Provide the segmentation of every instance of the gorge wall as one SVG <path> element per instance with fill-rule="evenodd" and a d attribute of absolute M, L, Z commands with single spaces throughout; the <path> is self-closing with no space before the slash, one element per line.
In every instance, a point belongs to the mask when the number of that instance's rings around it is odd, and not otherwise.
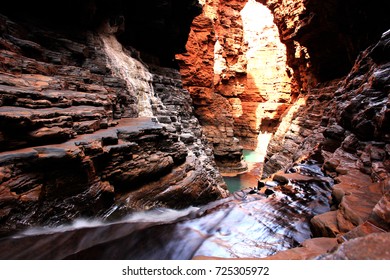
<path fill-rule="evenodd" d="M 245 0 L 222 1 L 216 0 L 147 0 L 142 2 L 93 0 L 81 2 L 72 0 L 61 3 L 49 12 L 42 9 L 43 1 L 16 1 L 2 5 L 0 15 L 0 235 L 34 225 L 53 225 L 71 221 L 78 217 L 117 217 L 133 211 L 161 207 L 181 208 L 205 203 L 228 195 L 220 172 L 242 172 L 247 168 L 242 160 L 242 150 L 268 148 L 262 177 L 268 177 L 278 171 L 292 172 L 291 163 L 307 160 L 316 162 L 336 182 L 330 201 L 332 211 L 314 217 L 311 221 L 313 236 L 330 238 L 340 243 L 353 239 L 389 231 L 390 118 L 389 107 L 390 64 L 388 3 L 380 0 L 369 1 Z M 342 258 L 331 254 L 320 258 Z M 275 177 L 283 181 L 284 172 Z"/>
<path fill-rule="evenodd" d="M 262 134 L 273 133 L 277 127 L 280 118 L 296 96 L 292 74 L 292 70 L 286 63 L 286 46 L 280 42 L 278 31 L 270 11 L 264 6 L 254 1 L 246 1 L 204 1 L 203 13 L 194 20 L 187 45 L 187 53 L 177 56 L 180 63 L 180 70 L 183 77 L 184 85 L 189 91 L 194 101 L 195 112 L 199 119 L 209 140 L 213 143 L 217 162 L 221 170 L 229 172 L 240 171 L 245 169 L 241 161 L 241 152 L 242 148 L 254 150 L 263 145 L 261 138 Z"/>
<path fill-rule="evenodd" d="M 141 4 L 124 1 L 87 1 L 83 2 L 67 1 L 49 12 L 43 12 L 44 1 L 20 1 L 1 6 L 0 67 L 0 213 L 1 235 L 33 225 L 53 225 L 68 222 L 78 217 L 122 215 L 132 211 L 161 207 L 180 208 L 208 202 L 226 196 L 225 185 L 215 165 L 212 151 L 208 146 L 198 121 L 193 115 L 190 96 L 182 87 L 181 77 L 172 61 L 174 54 L 183 49 L 192 18 L 201 11 L 196 1 L 145 1 Z M 75 9 L 78 14 L 69 17 Z"/>
<path fill-rule="evenodd" d="M 327 255 L 317 257 L 322 259 L 379 258 L 386 258 L 386 251 L 374 246 L 370 240 L 378 240 L 379 245 L 389 238 L 388 201 L 388 193 L 390 168 L 388 162 L 389 129 L 383 125 L 388 122 L 389 78 L 389 63 L 388 46 L 390 22 L 381 9 L 388 4 L 378 0 L 374 3 L 325 1 L 293 1 L 296 5 L 289 5 L 292 1 L 263 1 L 274 14 L 282 42 L 286 44 L 288 61 L 293 70 L 300 91 L 296 103 L 288 110 L 269 144 L 263 176 L 266 177 L 280 169 L 287 170 L 293 161 L 314 160 L 322 165 L 322 169 L 335 180 L 331 201 L 333 211 L 314 217 L 311 222 L 313 235 L 317 237 L 336 238 L 337 242 L 344 244 Z M 312 240 L 318 244 L 325 240 L 319 238 Z M 361 254 L 357 254 L 353 246 L 358 246 Z"/>
<path fill-rule="evenodd" d="M 275 135 L 268 149 L 268 159 L 284 149 L 279 144 L 287 131 L 286 125 L 280 125 L 284 117 L 290 118 L 294 116 L 294 111 L 302 100 L 300 95 L 305 95 L 322 83 L 347 75 L 359 53 L 370 45 L 378 41 L 381 35 L 389 27 L 389 20 L 378 7 L 384 4 L 380 1 L 370 4 L 360 1 L 339 3 L 331 0 L 322 2 L 298 0 L 284 1 L 200 1 L 203 6 L 203 13 L 194 20 L 187 44 L 187 52 L 177 57 L 185 86 L 189 91 L 194 101 L 195 112 L 204 128 L 206 136 L 214 145 L 217 163 L 222 171 L 240 171 L 246 167 L 242 165 L 240 152 L 242 148 L 254 150 L 267 146 L 270 137 Z M 265 175 L 271 174 L 278 168 L 271 168 Z"/>
<path fill-rule="evenodd" d="M 333 211 L 319 216 L 312 220 L 314 236 L 338 237 L 338 243 L 373 233 L 387 232 L 389 228 L 388 214 L 389 140 L 389 72 L 388 33 L 390 22 L 383 9 L 388 9 L 390 4 L 383 1 L 322 1 L 286 0 L 238 1 L 201 1 L 204 7 L 202 15 L 198 16 L 193 23 L 187 46 L 187 52 L 179 57 L 184 84 L 194 99 L 195 112 L 206 128 L 204 133 L 213 144 L 219 166 L 224 170 L 239 166 L 239 152 L 242 148 L 251 149 L 268 144 L 263 173 L 263 179 L 280 170 L 288 171 L 294 161 L 313 160 L 319 163 L 329 176 L 333 177 L 336 183 L 332 197 Z M 272 21 L 260 26 L 259 21 L 271 16 L 266 14 L 266 6 L 272 13 Z M 257 26 L 250 23 L 251 12 L 257 13 Z M 236 156 L 233 160 L 224 154 L 233 150 Z M 263 142 L 267 133 L 272 135 L 269 144 Z"/>

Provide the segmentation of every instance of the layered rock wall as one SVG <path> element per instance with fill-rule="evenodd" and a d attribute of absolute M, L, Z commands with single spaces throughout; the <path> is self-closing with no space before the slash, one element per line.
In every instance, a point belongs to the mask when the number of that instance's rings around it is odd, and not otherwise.
<path fill-rule="evenodd" d="M 266 7 L 254 1 L 238 0 L 236 1 L 203 1 L 203 13 L 194 20 L 187 45 L 187 53 L 176 57 L 179 61 L 185 87 L 189 90 L 194 101 L 195 111 L 198 116 L 208 138 L 214 145 L 217 162 L 221 170 L 233 171 L 242 169 L 241 158 L 241 147 L 253 150 L 260 144 L 258 138 L 259 132 L 272 133 L 277 129 L 282 115 L 289 106 L 295 100 L 297 90 L 295 84 L 292 69 L 286 65 L 286 48 L 280 41 L 277 28 L 270 12 Z"/>
<path fill-rule="evenodd" d="M 291 158 L 291 154 L 295 152 L 302 140 L 307 137 L 310 130 L 321 122 L 326 124 L 327 120 L 321 120 L 321 116 L 327 115 L 328 106 L 336 106 L 328 102 L 333 98 L 332 93 L 338 89 L 338 81 L 336 77 L 340 78 L 348 73 L 359 53 L 368 46 L 377 42 L 382 34 L 390 25 L 387 17 L 381 17 L 382 10 L 378 8 L 380 3 L 364 3 L 360 1 L 352 3 L 337 3 L 332 0 L 319 2 L 313 1 L 271 1 L 258 1 L 265 4 L 273 13 L 279 30 L 281 41 L 286 45 L 287 53 L 287 63 L 292 69 L 297 88 L 297 93 L 301 94 L 297 101 L 302 102 L 314 103 L 317 108 L 312 114 L 307 112 L 297 118 L 296 108 L 304 106 L 298 103 L 290 108 L 285 113 L 286 117 L 275 133 L 273 139 L 269 145 L 267 158 L 268 162 L 265 167 L 264 177 L 271 174 L 296 158 Z M 303 129 L 294 126 L 303 122 L 308 122 Z M 346 124 L 350 128 L 358 123 Z M 319 96 L 331 94 L 327 98 Z M 356 32 L 360 27 L 362 32 Z M 363 115 L 356 110 L 353 112 Z M 322 83 L 318 81 L 328 81 Z"/>
<path fill-rule="evenodd" d="M 226 97 L 218 91 L 218 77 L 223 76 L 226 82 L 231 78 L 236 80 L 236 71 L 230 68 L 238 62 L 238 56 L 245 56 L 242 50 L 243 42 L 242 22 L 239 13 L 245 1 L 231 1 L 227 2 L 219 1 L 205 1 L 202 14 L 194 19 L 186 48 L 188 52 L 177 57 L 179 63 L 184 85 L 190 92 L 195 106 L 195 112 L 201 123 L 207 137 L 214 147 L 215 156 L 221 171 L 241 171 L 246 169 L 242 162 L 241 148 L 234 134 L 234 122 L 231 105 Z M 217 57 L 228 56 L 228 66 L 226 61 L 221 62 Z M 237 71 L 245 72 L 245 66 L 237 65 Z M 218 68 L 219 75 L 215 77 L 214 68 Z M 225 67 L 225 73 L 219 72 L 221 67 Z M 221 46 L 226 44 L 226 51 Z M 218 62 L 224 64 L 218 67 Z"/>
<path fill-rule="evenodd" d="M 113 34 L 124 34 L 122 17 L 115 13 L 106 16 L 99 24 L 79 26 L 73 30 L 74 25 L 48 24 L 48 19 L 21 18 L 8 6 L 8 16 L 0 16 L 0 92 L 0 212 L 1 234 L 36 224 L 53 225 L 70 221 L 78 217 L 102 216 L 108 218 L 113 214 L 117 217 L 130 211 L 160 207 L 180 208 L 203 203 L 226 196 L 225 185 L 214 163 L 213 154 L 193 113 L 190 96 L 182 87 L 181 77 L 177 70 L 161 66 L 171 53 L 145 53 L 130 47 L 125 49 Z M 123 75 L 114 67 L 117 62 L 109 55 L 107 46 L 115 46 L 112 50 L 120 56 L 127 57 L 129 76 Z M 171 1 L 161 1 L 169 5 L 167 11 L 182 9 Z M 147 102 L 150 110 L 146 113 L 140 101 Z M 146 64 L 142 61 L 141 56 L 158 65 Z M 150 95 L 146 98 L 141 98 L 145 93 Z"/>
<path fill-rule="evenodd" d="M 351 71 L 346 78 L 321 84 L 301 99 L 301 105 L 296 108 L 291 121 L 286 118 L 282 125 L 286 127 L 283 133 L 281 131 L 277 142 L 272 140 L 269 151 L 275 151 L 269 159 L 264 168 L 264 177 L 279 169 L 289 169 L 289 163 L 296 161 L 313 160 L 321 164 L 324 171 L 335 180 L 331 199 L 332 211 L 314 217 L 311 221 L 314 237 L 336 238 L 339 243 L 345 243 L 331 253 L 318 257 L 322 259 L 335 259 L 388 258 L 386 251 L 375 245 L 375 241 L 384 244 L 388 241 L 389 221 L 389 180 L 390 176 L 389 129 L 389 59 L 388 50 L 390 32 L 386 31 L 382 36 L 381 40 L 361 53 Z M 355 249 L 361 246 L 366 249 L 360 253 Z"/>

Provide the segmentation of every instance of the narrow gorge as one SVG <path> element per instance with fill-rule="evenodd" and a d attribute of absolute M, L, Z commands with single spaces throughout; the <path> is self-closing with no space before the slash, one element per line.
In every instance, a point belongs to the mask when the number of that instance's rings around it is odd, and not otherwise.
<path fill-rule="evenodd" d="M 44 1 L 17 1 L 3 3 L 0 9 L 0 259 L 373 259 L 390 259 L 390 19 L 387 14 L 390 3 L 380 0 L 365 1 L 258 0 L 151 0 L 137 1 L 107 0 L 63 1 L 49 7 Z"/>

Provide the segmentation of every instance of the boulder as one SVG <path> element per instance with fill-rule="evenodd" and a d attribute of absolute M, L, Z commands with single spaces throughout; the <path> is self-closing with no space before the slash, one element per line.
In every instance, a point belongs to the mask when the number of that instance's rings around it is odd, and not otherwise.
<path fill-rule="evenodd" d="M 332 252 L 318 257 L 317 259 L 324 260 L 390 260 L 390 233 L 375 233 L 367 236 L 353 239 L 342 244 L 335 250 Z"/>

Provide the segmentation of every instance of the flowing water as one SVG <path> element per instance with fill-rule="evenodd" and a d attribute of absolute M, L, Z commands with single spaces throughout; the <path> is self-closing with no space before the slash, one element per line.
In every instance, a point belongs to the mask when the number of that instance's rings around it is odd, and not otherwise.
<path fill-rule="evenodd" d="M 280 186 L 275 182 L 268 182 L 267 188 L 269 192 L 254 191 L 250 189 L 257 186 L 257 179 L 261 172 L 261 162 L 257 153 L 245 151 L 245 158 L 249 166 L 249 172 L 235 177 L 226 178 L 230 186 L 232 195 L 225 199 L 217 201 L 201 207 L 193 207 L 183 210 L 159 209 L 131 214 L 113 222 L 107 210 L 107 216 L 94 220 L 77 220 L 73 224 L 52 228 L 35 228 L 0 239 L 0 259 L 189 259 L 195 256 L 209 256 L 229 258 L 262 258 L 296 246 L 306 239 L 310 237 L 309 221 L 312 216 L 329 210 L 329 199 L 332 182 L 325 178 L 318 167 L 313 163 L 295 166 L 289 172 L 307 174 L 311 179 L 302 180 L 291 175 L 288 186 Z M 152 76 L 141 62 L 131 56 L 111 34 L 101 35 L 113 74 L 125 79 L 130 92 L 134 92 L 138 96 L 139 116 L 153 116 L 152 107 L 155 99 L 152 84 Z"/>
<path fill-rule="evenodd" d="M 311 236 L 309 225 L 309 221 L 312 216 L 329 210 L 329 198 L 331 190 L 331 181 L 323 176 L 318 166 L 303 164 L 292 168 L 289 172 L 306 174 L 312 176 L 303 181 L 291 179 L 289 185 L 272 187 L 274 194 L 268 196 L 260 192 L 254 193 L 247 189 L 235 192 L 228 198 L 214 202 L 202 207 L 193 207 L 182 210 L 158 209 L 133 214 L 114 222 L 79 220 L 73 224 L 55 228 L 38 228 L 0 239 L 0 259 L 189 259 L 195 256 L 209 256 L 229 258 L 256 258 L 265 257 L 296 246 Z"/>

